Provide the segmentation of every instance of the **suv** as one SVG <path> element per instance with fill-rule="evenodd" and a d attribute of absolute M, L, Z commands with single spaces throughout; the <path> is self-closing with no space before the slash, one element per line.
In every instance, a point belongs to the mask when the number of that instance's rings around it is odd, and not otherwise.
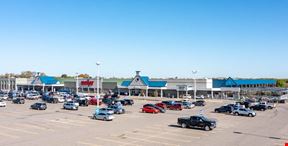
<path fill-rule="evenodd" d="M 264 111 L 268 109 L 269 108 L 265 105 L 259 104 L 257 105 L 251 106 L 250 109 L 253 110 L 257 110 Z"/>
<path fill-rule="evenodd" d="M 121 106 L 123 105 L 111 105 L 107 108 L 109 108 L 113 109 L 115 115 L 116 114 L 124 114 L 125 113 L 125 109 Z"/>
<path fill-rule="evenodd" d="M 21 98 L 17 97 L 19 98 L 14 98 L 13 101 L 14 104 L 24 104 L 25 103 L 25 99 L 23 98 Z"/>
<path fill-rule="evenodd" d="M 216 121 L 214 120 L 209 119 L 203 116 L 190 116 L 192 117 L 178 118 L 178 125 L 179 125 L 183 128 L 189 128 L 187 127 L 197 128 L 201 128 L 205 130 L 205 131 L 214 130 L 212 129 L 216 128 Z"/>
<path fill-rule="evenodd" d="M 205 106 L 206 104 L 207 103 L 203 100 L 200 100 L 192 103 L 196 106 Z"/>
<path fill-rule="evenodd" d="M 78 105 L 74 103 L 68 102 L 66 103 L 64 103 L 63 108 L 63 109 L 74 110 L 78 110 Z"/>
<path fill-rule="evenodd" d="M 216 108 L 214 111 L 217 113 L 232 113 L 233 111 L 233 107 L 229 106 L 221 106 L 220 108 Z"/>
<path fill-rule="evenodd" d="M 240 108 L 235 110 L 234 109 L 233 114 L 237 116 L 240 115 L 242 115 L 251 117 L 255 117 L 256 115 L 257 114 L 253 111 L 245 108 Z"/>
<path fill-rule="evenodd" d="M 33 103 L 35 104 L 31 105 L 31 109 L 42 110 L 46 110 L 47 108 L 47 107 L 46 103 Z"/>
<path fill-rule="evenodd" d="M 144 107 L 142 108 L 148 107 L 152 107 L 158 110 L 162 113 L 165 113 L 167 111 L 161 107 L 158 106 L 153 104 L 146 104 L 142 106 Z"/>

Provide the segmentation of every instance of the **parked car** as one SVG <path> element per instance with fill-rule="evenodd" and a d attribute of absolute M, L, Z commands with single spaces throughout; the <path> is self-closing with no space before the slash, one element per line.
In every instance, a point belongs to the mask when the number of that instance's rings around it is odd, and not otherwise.
<path fill-rule="evenodd" d="M 19 98 L 13 98 L 12 102 L 15 104 L 25 104 L 25 99 L 23 98 L 17 97 Z"/>
<path fill-rule="evenodd" d="M 217 113 L 232 113 L 233 111 L 233 107 L 231 106 L 221 106 L 220 108 L 216 108 L 213 110 Z"/>
<path fill-rule="evenodd" d="M 78 105 L 80 106 L 88 106 L 89 104 L 87 99 L 83 99 L 79 98 L 74 101 L 80 104 Z M 70 100 L 69 102 L 71 102 Z"/>
<path fill-rule="evenodd" d="M 162 101 L 162 105 L 163 104 L 168 108 L 171 106 L 176 102 L 174 101 Z"/>
<path fill-rule="evenodd" d="M 123 99 L 126 103 L 126 105 L 133 105 L 134 103 L 135 102 L 131 99 Z"/>
<path fill-rule="evenodd" d="M 257 105 L 251 106 L 250 109 L 253 110 L 257 110 L 264 111 L 268 109 L 269 108 L 265 105 L 259 104 Z"/>
<path fill-rule="evenodd" d="M 199 100 L 195 102 L 192 103 L 196 106 L 205 106 L 206 104 L 207 103 L 203 100 Z"/>
<path fill-rule="evenodd" d="M 42 110 L 46 110 L 47 108 L 47 107 L 46 103 L 33 103 L 35 104 L 31 105 L 31 109 Z"/>
<path fill-rule="evenodd" d="M 169 106 L 168 109 L 171 110 L 183 110 L 183 106 L 180 104 L 175 103 L 175 104 Z"/>
<path fill-rule="evenodd" d="M 143 107 L 142 110 L 143 113 L 151 113 L 155 114 L 161 112 L 157 109 L 153 107 L 147 106 L 145 107 Z"/>
<path fill-rule="evenodd" d="M 29 91 L 31 92 L 27 92 L 25 96 L 27 100 L 28 99 L 31 100 L 35 100 L 40 98 L 40 94 L 36 91 Z"/>
<path fill-rule="evenodd" d="M 162 103 L 156 103 L 155 105 L 162 108 L 166 110 L 167 108 L 166 104 Z"/>
<path fill-rule="evenodd" d="M 0 100 L 0 107 L 6 107 L 6 102 L 5 102 L 2 100 Z"/>
<path fill-rule="evenodd" d="M 109 108 L 113 109 L 115 115 L 116 114 L 124 114 L 125 112 L 125 110 L 122 105 L 112 105 L 107 108 Z"/>
<path fill-rule="evenodd" d="M 190 102 L 186 101 L 178 101 L 180 102 L 175 102 L 181 104 L 182 105 L 184 109 L 191 109 L 195 107 L 195 105 Z"/>
<path fill-rule="evenodd" d="M 78 110 L 78 106 L 74 103 L 68 102 L 63 104 L 63 109 L 74 110 Z"/>
<path fill-rule="evenodd" d="M 42 100 L 47 102 L 50 103 L 58 103 L 58 98 L 55 98 L 52 92 L 47 92 L 42 95 Z"/>
<path fill-rule="evenodd" d="M 93 114 L 93 119 L 102 120 L 107 121 L 111 121 L 115 118 L 112 114 L 106 113 L 100 113 L 96 114 L 97 113 Z"/>
<path fill-rule="evenodd" d="M 166 104 L 164 105 L 168 108 L 166 109 L 173 110 L 183 110 L 183 108 L 181 104 L 177 103 L 174 101 L 162 101 L 162 104 Z"/>
<path fill-rule="evenodd" d="M 158 110 L 160 111 L 158 112 L 165 113 L 166 111 L 166 110 L 156 105 L 152 104 L 146 104 L 142 106 L 144 107 L 142 108 L 148 107 L 152 107 Z"/>
<path fill-rule="evenodd" d="M 92 98 L 90 98 L 89 102 L 88 100 L 89 105 L 97 105 L 97 101 L 98 99 L 94 97 Z M 102 103 L 99 99 L 99 105 L 103 104 Z"/>
<path fill-rule="evenodd" d="M 209 119 L 203 116 L 192 116 L 190 117 L 178 118 L 178 125 L 179 125 L 183 128 L 199 128 L 203 129 L 207 131 L 214 130 L 212 129 L 216 128 L 216 121 L 211 119 Z"/>
<path fill-rule="evenodd" d="M 97 114 L 101 113 L 108 114 L 114 114 L 114 110 L 111 108 L 101 108 L 100 110 L 99 108 L 99 113 Z"/>
<path fill-rule="evenodd" d="M 274 103 L 261 102 L 260 104 L 263 105 L 267 106 L 268 109 L 271 109 L 276 108 L 276 104 Z"/>
<path fill-rule="evenodd" d="M 256 112 L 253 111 L 245 108 L 240 108 L 235 110 L 234 109 L 233 114 L 237 116 L 240 115 L 252 117 L 255 117 L 256 116 Z"/>

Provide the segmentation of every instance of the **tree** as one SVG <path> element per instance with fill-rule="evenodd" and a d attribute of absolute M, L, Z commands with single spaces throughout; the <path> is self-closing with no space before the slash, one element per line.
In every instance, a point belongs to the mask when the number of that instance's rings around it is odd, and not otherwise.
<path fill-rule="evenodd" d="M 30 71 L 25 71 L 21 72 L 22 73 L 18 76 L 21 78 L 29 78 L 33 77 L 34 73 Z"/>
<path fill-rule="evenodd" d="M 67 78 L 69 76 L 67 74 L 63 74 L 62 73 L 61 78 Z"/>
<path fill-rule="evenodd" d="M 284 80 L 277 80 L 276 86 L 279 87 L 284 88 L 286 85 L 286 81 Z"/>
<path fill-rule="evenodd" d="M 82 78 L 91 78 L 90 75 L 86 74 L 80 74 L 79 77 Z"/>

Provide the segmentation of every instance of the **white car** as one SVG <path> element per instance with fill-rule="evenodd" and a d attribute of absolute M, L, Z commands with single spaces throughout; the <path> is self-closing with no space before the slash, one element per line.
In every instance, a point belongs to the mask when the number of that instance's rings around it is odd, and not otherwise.
<path fill-rule="evenodd" d="M 111 121 L 115 118 L 112 114 L 106 113 L 100 113 L 98 114 L 93 114 L 93 119 L 95 119 L 107 121 Z"/>
<path fill-rule="evenodd" d="M 63 108 L 63 109 L 74 110 L 78 110 L 78 106 L 74 103 L 64 103 Z"/>
<path fill-rule="evenodd" d="M 40 98 L 40 95 L 39 94 L 35 94 L 31 93 L 32 94 L 28 94 L 27 93 L 26 98 L 31 100 L 35 100 Z"/>
<path fill-rule="evenodd" d="M 0 107 L 6 107 L 6 102 L 2 101 L 0 101 Z"/>

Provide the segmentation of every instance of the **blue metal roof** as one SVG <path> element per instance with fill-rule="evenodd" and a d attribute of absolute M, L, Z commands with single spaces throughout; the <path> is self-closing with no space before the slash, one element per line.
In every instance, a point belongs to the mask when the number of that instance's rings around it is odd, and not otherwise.
<path fill-rule="evenodd" d="M 149 77 L 145 76 L 142 76 L 140 77 L 142 81 L 143 81 L 146 86 L 150 85 L 149 84 Z"/>
<path fill-rule="evenodd" d="M 150 81 L 149 77 L 145 76 L 141 76 L 140 78 L 146 86 L 153 87 L 166 87 L 167 83 L 167 81 Z M 133 81 L 129 80 L 131 81 L 126 80 L 128 81 L 124 81 L 121 83 L 121 87 L 122 86 L 128 87 L 131 83 Z"/>
<path fill-rule="evenodd" d="M 32 82 L 33 85 L 36 81 L 38 78 L 41 82 L 41 84 L 52 85 L 53 84 L 57 84 L 59 82 L 55 77 L 45 76 L 41 76 L 39 77 Z"/>
<path fill-rule="evenodd" d="M 48 83 L 48 85 L 51 84 L 57 84 L 59 82 L 55 77 L 45 76 L 41 76 L 39 77 L 41 81 L 41 82 L 47 85 Z"/>
<path fill-rule="evenodd" d="M 122 86 L 128 87 L 131 83 L 131 81 L 124 81 L 121 83 L 121 87 Z"/>
<path fill-rule="evenodd" d="M 167 83 L 167 81 L 150 81 L 149 83 L 149 87 L 165 87 Z"/>
<path fill-rule="evenodd" d="M 221 80 L 217 79 L 213 79 L 213 88 L 230 87 L 238 87 L 242 85 L 250 85 L 265 84 L 274 85 L 276 84 L 276 80 L 264 79 L 239 79 L 235 80 L 229 77 L 229 78 Z"/>

